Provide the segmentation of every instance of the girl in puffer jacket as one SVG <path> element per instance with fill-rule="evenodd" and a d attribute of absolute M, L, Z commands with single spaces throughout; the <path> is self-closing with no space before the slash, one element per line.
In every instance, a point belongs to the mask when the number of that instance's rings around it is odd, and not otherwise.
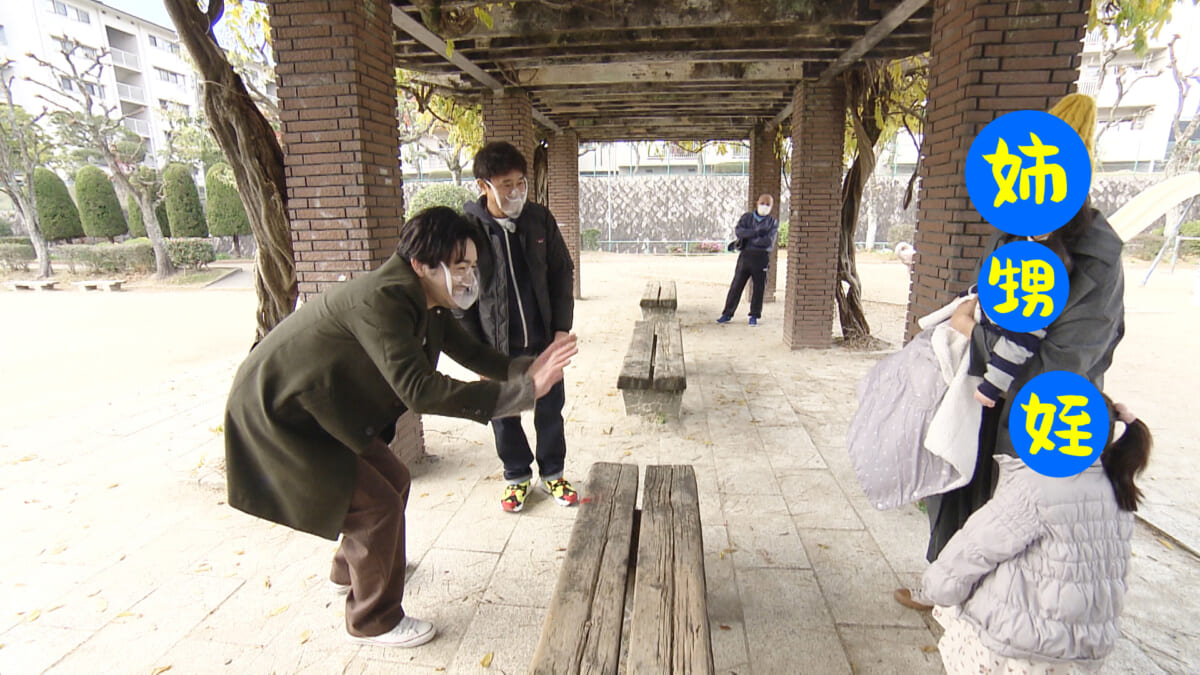
<path fill-rule="evenodd" d="M 1133 478 L 1146 467 L 1152 442 L 1150 431 L 1123 406 L 1107 400 L 1114 428 L 1118 419 L 1125 427 L 1122 435 L 1107 446 L 1096 463 L 1077 476 L 1062 478 L 1046 477 L 1032 470 L 1019 458 L 997 454 L 1001 474 L 993 498 L 969 518 L 924 574 L 918 599 L 937 605 L 933 614 L 946 629 L 938 647 L 948 674 L 1095 672 L 1117 643 L 1135 511 L 1142 495 Z"/>

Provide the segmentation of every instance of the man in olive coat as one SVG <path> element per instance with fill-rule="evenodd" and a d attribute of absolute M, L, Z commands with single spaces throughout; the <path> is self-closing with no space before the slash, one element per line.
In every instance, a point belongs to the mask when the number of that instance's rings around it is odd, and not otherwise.
<path fill-rule="evenodd" d="M 558 341 L 537 358 L 511 359 L 469 336 L 450 315 L 450 306 L 469 306 L 478 295 L 477 255 L 470 225 L 450 208 L 427 209 L 404 225 L 397 253 L 379 268 L 316 297 L 274 328 L 251 352 L 235 376 L 224 421 L 229 505 L 259 517 L 332 540 L 343 535 L 329 579 L 337 592 L 346 593 L 346 627 L 351 641 L 412 648 L 434 637 L 431 624 L 405 615 L 402 606 L 405 570 L 404 511 L 411 480 L 407 469 L 388 448 L 397 418 L 406 411 L 461 417 L 484 423 L 499 415 L 512 415 L 529 408 L 558 382 L 576 349 L 573 335 Z M 443 350 L 458 362 L 490 379 L 465 384 L 435 371 L 439 353 Z"/>

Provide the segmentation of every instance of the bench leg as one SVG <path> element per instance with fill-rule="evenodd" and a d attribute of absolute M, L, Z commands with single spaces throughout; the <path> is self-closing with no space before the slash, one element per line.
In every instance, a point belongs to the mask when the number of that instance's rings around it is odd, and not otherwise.
<path fill-rule="evenodd" d="M 651 390 L 622 389 L 626 415 L 638 415 L 653 418 L 661 416 L 667 419 L 677 420 L 681 414 L 682 392 L 666 392 Z"/>

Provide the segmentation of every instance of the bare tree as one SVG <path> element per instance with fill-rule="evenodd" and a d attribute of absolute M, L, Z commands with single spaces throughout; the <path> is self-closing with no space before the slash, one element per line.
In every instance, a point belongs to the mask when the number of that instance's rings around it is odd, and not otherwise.
<path fill-rule="evenodd" d="M 118 105 L 106 105 L 99 95 L 99 83 L 108 55 L 108 50 L 87 50 L 70 38 L 60 38 L 64 66 L 41 59 L 32 54 L 26 55 L 49 74 L 51 84 L 33 79 L 45 92 L 38 96 L 53 109 L 52 118 L 64 143 L 96 154 L 109 168 L 116 183 L 137 200 L 156 258 L 156 275 L 160 278 L 172 275 L 175 271 L 168 255 L 161 227 L 154 209 L 155 196 L 151 186 L 158 185 L 157 172 L 142 164 L 146 154 L 145 142 L 125 127 L 126 116 L 121 113 Z"/>
<path fill-rule="evenodd" d="M 256 288 L 258 299 L 256 343 L 294 310 L 298 292 L 289 221 L 286 208 L 286 189 L 283 154 L 272 126 L 255 104 L 242 79 L 233 69 L 212 30 L 224 13 L 224 0 L 209 0 L 203 12 L 195 0 L 164 0 L 164 4 L 203 79 L 203 104 L 214 136 L 228 158 L 258 246 L 256 257 Z"/>
<path fill-rule="evenodd" d="M 38 159 L 41 132 L 39 124 L 46 111 L 32 116 L 14 105 L 12 89 L 14 76 L 8 75 L 12 60 L 0 61 L 0 86 L 6 103 L 0 119 L 0 190 L 12 200 L 26 227 L 37 258 L 40 279 L 48 277 L 53 273 L 47 244 L 41 232 L 32 178 Z"/>

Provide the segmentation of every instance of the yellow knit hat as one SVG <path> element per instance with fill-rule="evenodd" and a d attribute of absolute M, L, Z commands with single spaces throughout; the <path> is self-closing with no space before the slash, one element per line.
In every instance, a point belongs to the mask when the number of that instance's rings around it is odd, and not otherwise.
<path fill-rule="evenodd" d="M 1049 113 L 1058 117 L 1068 124 L 1078 133 L 1091 157 L 1093 153 L 1093 145 L 1097 115 L 1097 107 L 1094 99 L 1087 95 L 1077 93 L 1073 93 L 1066 96 L 1050 109 Z"/>

